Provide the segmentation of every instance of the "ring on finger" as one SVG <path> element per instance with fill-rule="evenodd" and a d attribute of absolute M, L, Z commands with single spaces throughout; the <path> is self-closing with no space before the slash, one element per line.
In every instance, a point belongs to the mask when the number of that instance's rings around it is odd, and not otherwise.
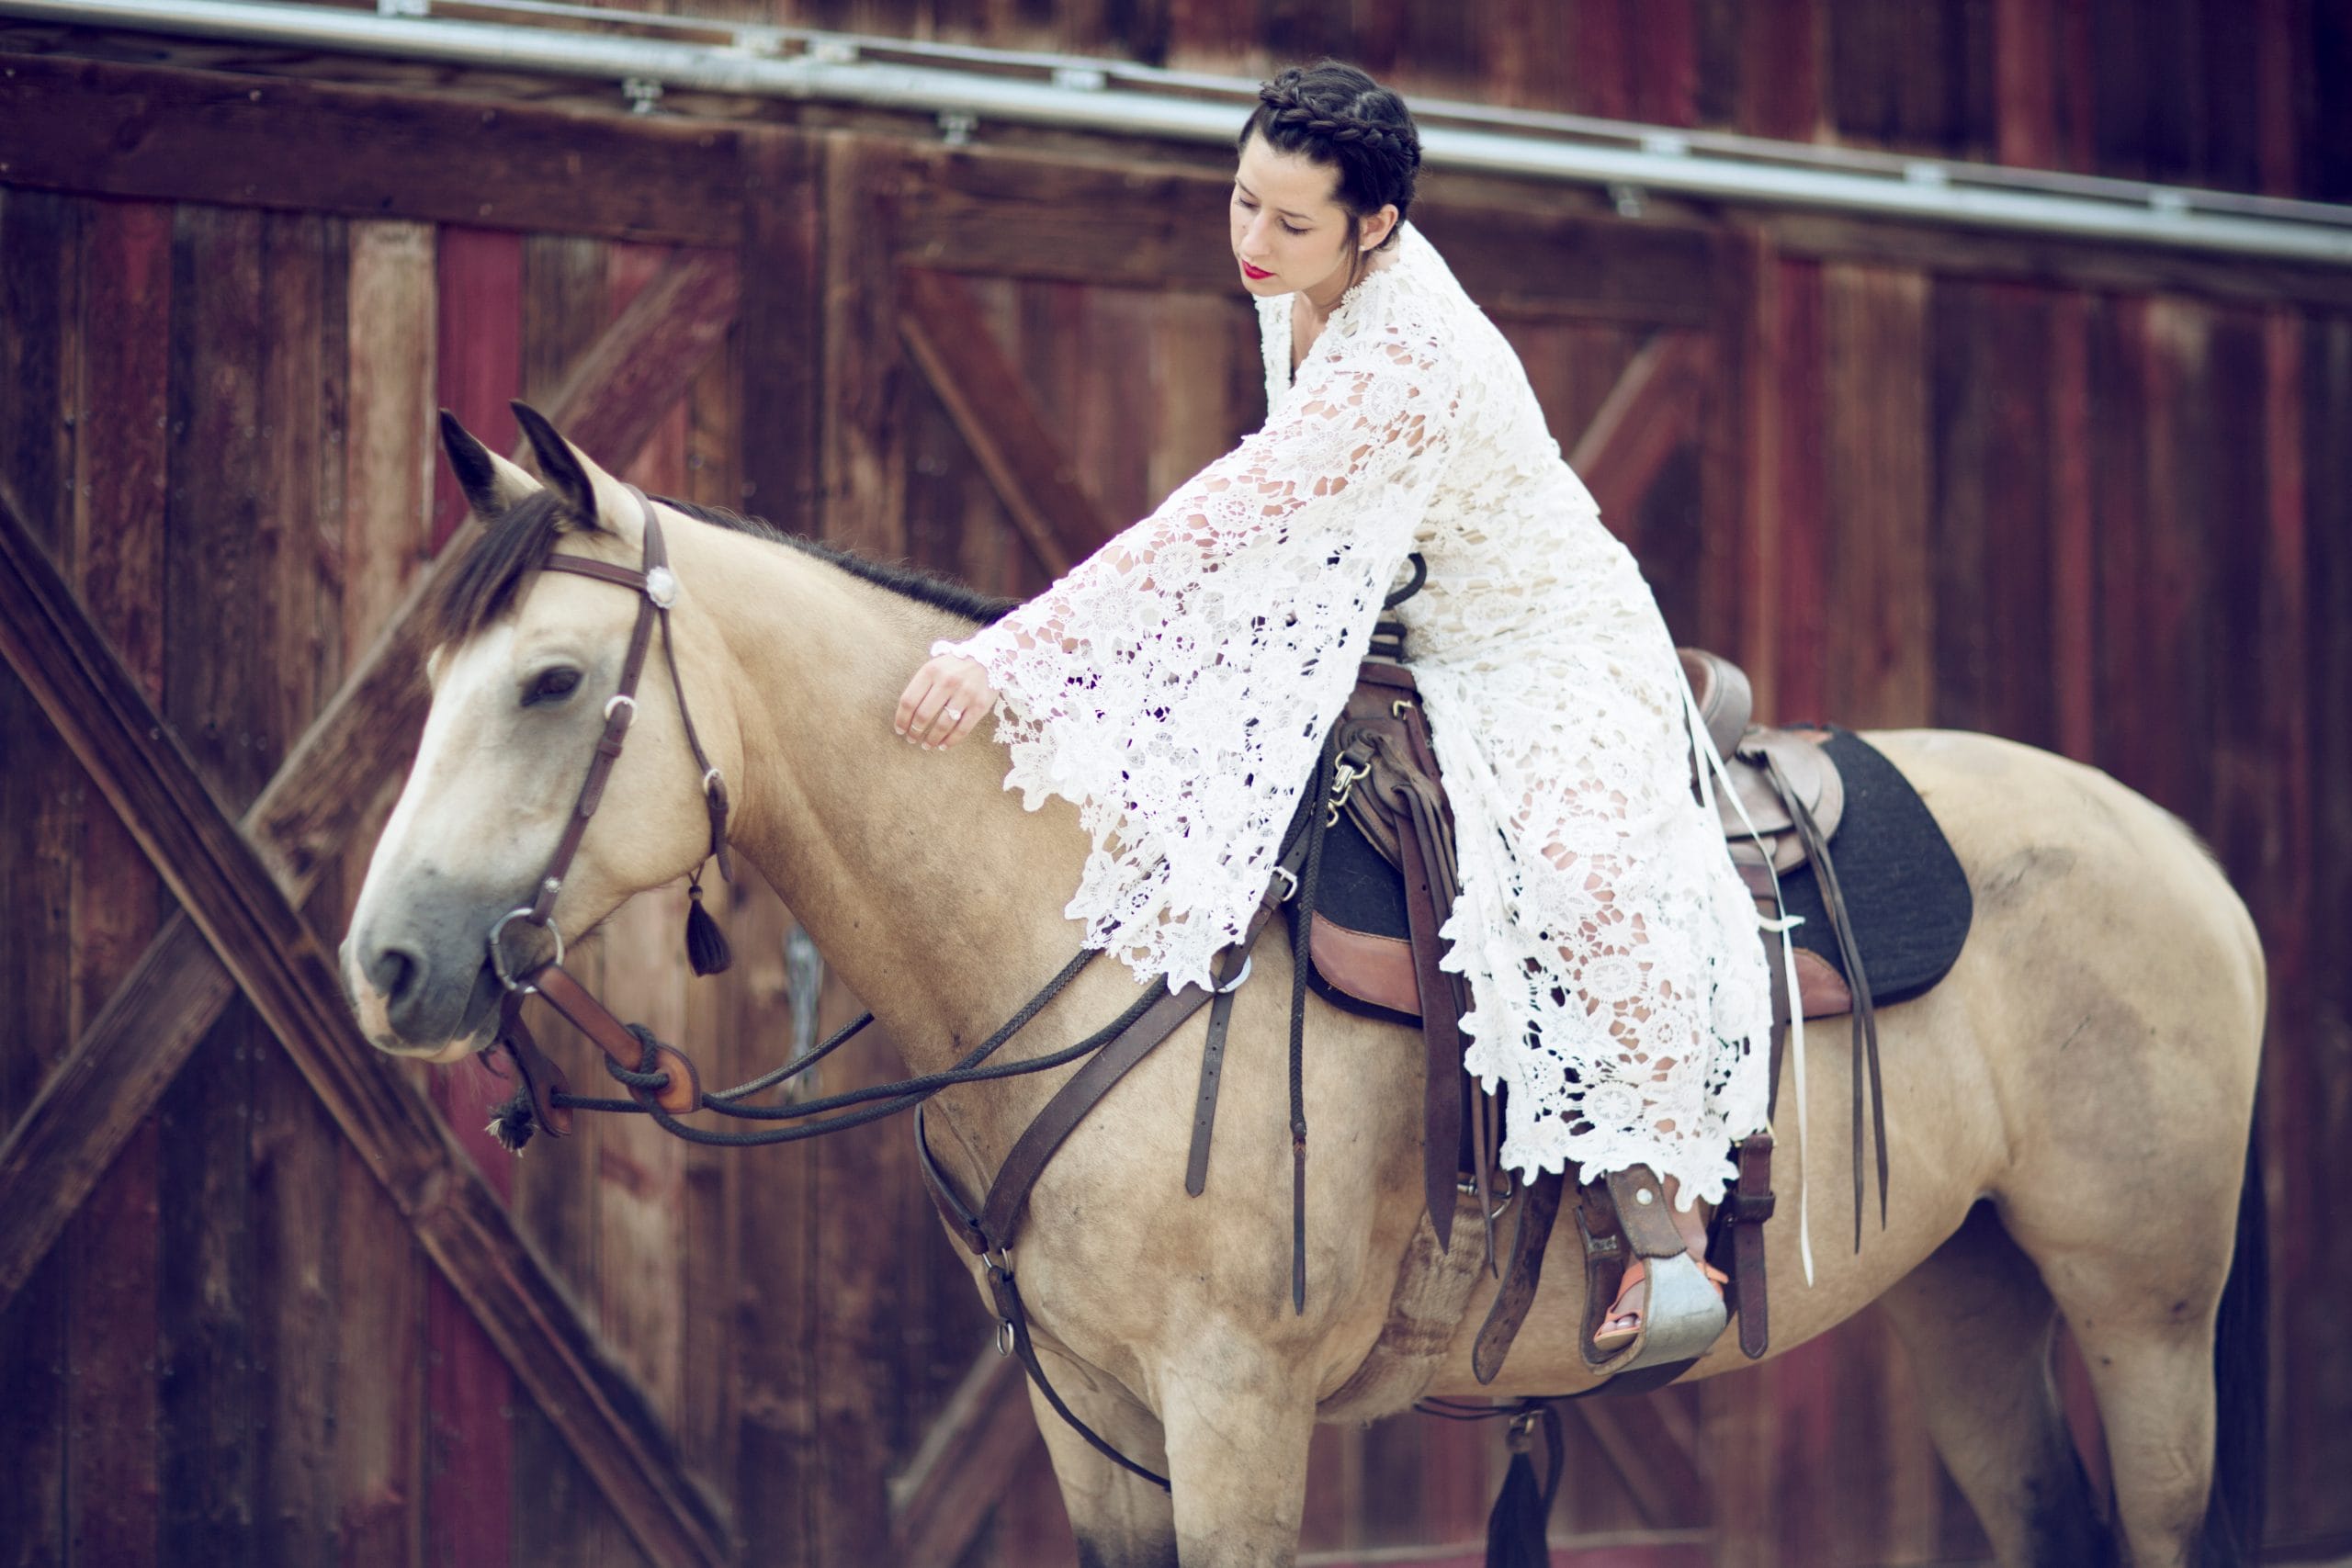
<path fill-rule="evenodd" d="M 946 713 L 945 716 L 950 723 L 959 722 L 963 715 L 962 710 L 951 708 Z"/>

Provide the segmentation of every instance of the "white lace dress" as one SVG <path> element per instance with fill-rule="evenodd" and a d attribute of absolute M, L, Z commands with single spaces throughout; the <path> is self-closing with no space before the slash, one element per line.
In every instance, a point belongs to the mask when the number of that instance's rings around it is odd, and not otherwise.
<path fill-rule="evenodd" d="M 1291 296 L 1258 299 L 1271 410 L 1266 424 L 1041 594 L 968 639 L 933 645 L 981 661 L 994 682 L 996 728 L 1028 809 L 1055 794 L 1075 801 L 1094 846 L 1066 912 L 1141 976 L 1207 984 L 1212 955 L 1247 924 L 1323 739 L 1352 687 L 1382 599 L 1412 549 L 1425 556 L 1430 580 L 1398 612 L 1457 823 L 1461 896 L 1444 926 L 1445 967 L 1469 979 L 1469 1068 L 1509 1089 L 1504 1162 L 1526 1173 L 1577 1163 L 1579 1179 L 1642 1162 L 1712 1203 L 1734 1172 L 1728 1144 L 1766 1122 L 1769 979 L 1752 904 L 1689 779 L 1693 713 L 1668 635 L 1645 582 L 1553 440 L 1516 355 L 1409 224 L 1389 257 L 1344 296 L 1292 383 Z"/>

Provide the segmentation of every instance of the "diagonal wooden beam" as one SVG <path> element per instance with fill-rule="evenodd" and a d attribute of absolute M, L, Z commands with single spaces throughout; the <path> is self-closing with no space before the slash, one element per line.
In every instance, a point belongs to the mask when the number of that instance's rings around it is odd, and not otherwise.
<path fill-rule="evenodd" d="M 1570 454 L 1569 462 L 1594 496 L 1604 517 L 1624 519 L 1634 512 L 1671 456 L 1694 433 L 1713 349 L 1705 333 L 1661 330 L 1650 338 L 1625 368 Z"/>
<path fill-rule="evenodd" d="M 0 1306 L 18 1289 L 234 993 L 237 984 L 184 912 L 172 918 L 0 1145 L 0 1187 L 11 1199 L 0 1211 Z M 413 588 L 361 666 L 311 727 L 246 815 L 246 832 L 289 905 L 300 903 L 394 774 L 422 721 L 426 694 L 417 672 L 424 652 L 420 609 L 474 536 L 469 522 Z M 730 328 L 738 277 L 730 254 L 684 255 L 647 288 L 582 358 L 548 403 L 551 414 L 591 449 L 628 452 L 640 447 Z M 586 1340 L 570 1308 L 552 1299 L 538 1311 L 557 1314 L 560 1339 Z M 568 1441 L 588 1429 L 558 1421 Z"/>
<path fill-rule="evenodd" d="M 911 1461 L 889 1484 L 894 1562 L 903 1568 L 955 1568 L 1024 1465 L 1045 1450 L 1026 1393 L 1025 1373 L 1017 1359 L 998 1354 L 992 1346 L 984 1347 L 961 1383 L 925 1434 Z"/>
<path fill-rule="evenodd" d="M 1062 446 L 1040 415 L 1018 371 L 985 327 L 968 285 L 952 274 L 909 268 L 900 276 L 900 329 L 906 346 L 985 473 L 1018 531 L 1048 572 L 1058 577 L 1118 531 L 1119 524 L 1077 480 Z"/>
<path fill-rule="evenodd" d="M 1657 1402 L 1663 1394 L 1563 1401 L 1565 1412 L 1581 1420 L 1611 1462 L 1647 1527 L 1659 1530 L 1702 1526 L 1714 1517 L 1713 1495 L 1702 1478 L 1688 1436 L 1668 1425 Z"/>
<path fill-rule="evenodd" d="M 275 883 L 261 858 L 208 790 L 185 749 L 120 664 L 4 492 L 0 494 L 0 652 L 6 655 L 237 984 L 281 1043 L 414 1232 L 650 1559 L 659 1563 L 720 1564 L 733 1561 L 732 1544 L 719 1507 L 687 1473 L 643 1395 L 605 1353 L 571 1305 L 560 1281 L 528 1244 L 424 1097 L 358 1035 L 330 956 Z"/>
<path fill-rule="evenodd" d="M 18 1289 L 234 993 L 235 983 L 184 915 L 175 913 L 0 1145 L 0 1190 L 11 1197 L 0 1209 L 0 1307 Z M 397 771 L 421 725 L 428 696 L 419 673 L 425 652 L 422 609 L 477 535 L 469 519 L 418 580 L 366 658 L 307 731 L 245 815 L 244 828 L 280 890 L 299 908 Z M 731 255 L 684 256 L 648 287 L 588 352 L 548 404 L 550 414 L 589 450 L 628 453 L 639 447 L 727 332 L 735 307 L 736 275 Z"/>

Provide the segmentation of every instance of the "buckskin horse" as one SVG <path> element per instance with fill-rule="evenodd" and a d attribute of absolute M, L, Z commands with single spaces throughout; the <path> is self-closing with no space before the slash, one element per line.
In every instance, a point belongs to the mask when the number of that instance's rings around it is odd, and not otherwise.
<path fill-rule="evenodd" d="M 2250 1558 L 2259 1488 L 2260 1195 L 2248 1145 L 2267 998 L 2257 932 L 2215 862 L 2182 823 L 2096 769 L 1981 734 L 1911 729 L 1867 736 L 1927 799 L 1968 874 L 1976 912 L 1965 952 L 1940 985 L 1883 1012 L 1885 1124 L 1897 1176 L 1886 1221 L 1859 1251 L 1826 1245 L 1804 1284 L 1788 1203 L 1768 1233 L 1776 1353 L 1881 1303 L 1910 1354 L 1932 1438 L 2005 1564 L 2131 1561 L 2147 1568 Z M 744 522 L 646 502 L 520 408 L 545 486 L 444 419 L 444 443 L 486 533 L 443 597 L 430 710 L 414 765 L 374 854 L 342 956 L 364 1032 L 385 1052 L 448 1063 L 491 1043 L 503 1012 L 494 926 L 528 908 L 575 941 L 631 897 L 695 872 L 722 836 L 758 867 L 919 1075 L 948 1070 L 1072 960 L 1080 929 L 1060 912 L 1090 847 L 1068 802 L 1023 810 L 992 744 L 923 753 L 891 732 L 896 696 L 933 637 L 962 635 L 993 603 L 945 583 Z M 1293 1310 L 1288 947 L 1266 942 L 1232 1000 L 1215 1173 L 1202 1197 L 1182 1196 L 1204 1019 L 1196 1013 L 1074 1128 L 1029 1192 L 1017 1266 L 1039 1359 L 1076 1416 L 1173 1488 L 1137 1478 L 1090 1445 L 1031 1391 L 1085 1563 L 1238 1568 L 1295 1560 L 1313 1424 L 1387 1415 L 1423 1396 L 1570 1395 L 1589 1389 L 1579 1260 L 1552 1268 L 1497 1380 L 1481 1385 L 1470 1364 L 1480 1314 L 1428 1285 L 1434 1244 L 1423 1201 L 1419 1034 L 1307 997 L 1306 1307 Z M 953 1086 L 930 1107 L 929 1143 L 953 1185 L 980 1194 L 1068 1070 Z M 552 889 L 543 876 L 611 716 L 634 625 L 642 653 L 646 533 L 666 538 L 659 648 L 673 672 L 629 698 L 628 743 Z M 1114 963 L 1087 966 L 1011 1040 L 1007 1062 L 1070 1047 L 1152 991 Z M 2083 1351 L 2112 1461 L 2112 1521 L 2097 1511 L 2053 1389 L 2050 1347 L 2062 1314 Z M 1824 1050 L 1805 1083 L 1813 1136 L 1784 1163 L 1781 1185 L 1842 1182 L 1849 1069 Z M 1703 1378 L 1747 1365 L 1728 1334 L 1687 1375 Z"/>

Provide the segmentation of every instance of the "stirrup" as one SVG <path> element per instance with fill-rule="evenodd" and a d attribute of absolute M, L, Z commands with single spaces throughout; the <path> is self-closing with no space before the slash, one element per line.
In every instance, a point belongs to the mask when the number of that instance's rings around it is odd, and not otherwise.
<path fill-rule="evenodd" d="M 1702 1354 L 1720 1337 L 1728 1321 L 1727 1303 L 1696 1260 L 1685 1251 L 1666 1258 L 1643 1258 L 1646 1293 L 1634 1338 L 1611 1349 L 1621 1351 L 1603 1363 L 1610 1374 L 1691 1359 Z"/>

